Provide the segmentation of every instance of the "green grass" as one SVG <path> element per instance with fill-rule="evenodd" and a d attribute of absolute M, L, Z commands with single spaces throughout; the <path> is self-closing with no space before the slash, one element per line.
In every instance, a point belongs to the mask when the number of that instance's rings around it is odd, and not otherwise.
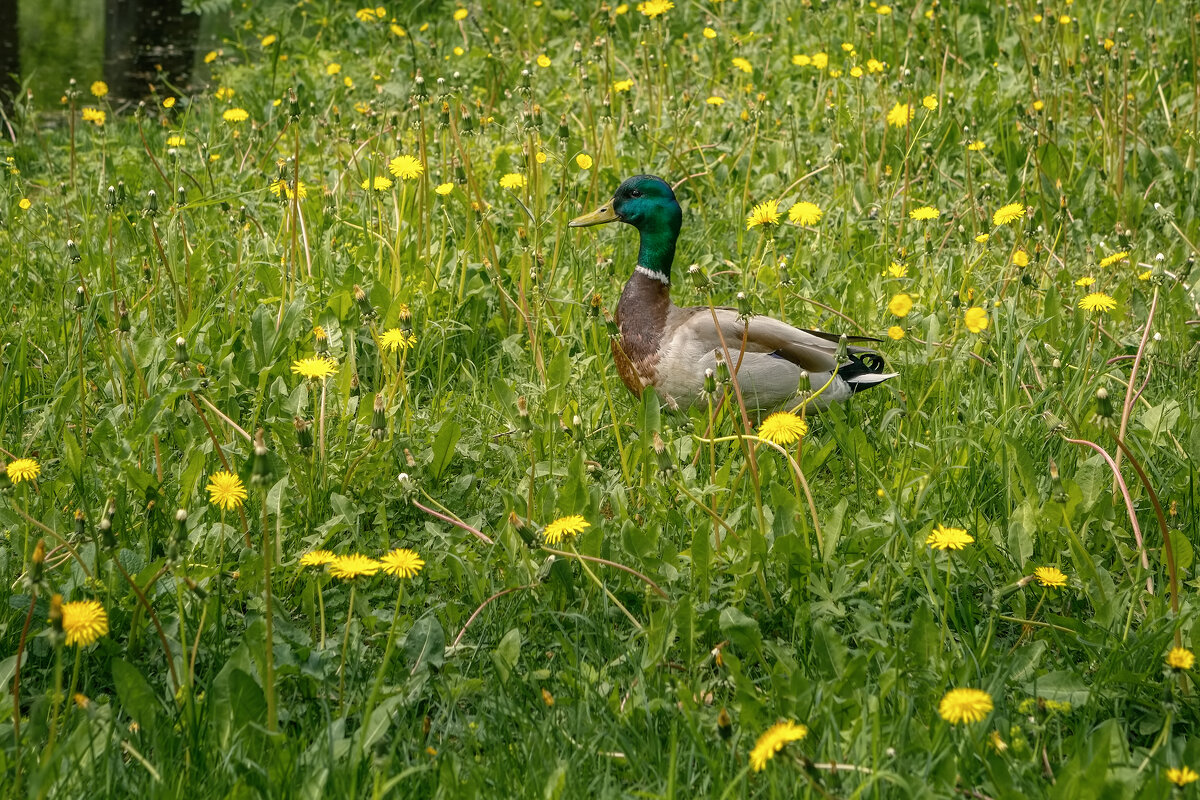
<path fill-rule="evenodd" d="M 456 22 L 449 7 L 390 8 L 385 20 L 361 20 L 343 3 L 251 3 L 205 23 L 229 31 L 192 92 L 165 85 L 140 109 L 89 96 L 93 75 L 76 75 L 76 94 L 19 101 L 0 149 L 0 252 L 7 253 L 0 341 L 0 441 L 4 462 L 35 458 L 41 474 L 1 490 L 0 576 L 10 595 L 0 612 L 0 771 L 13 796 L 1068 797 L 1168 797 L 1168 769 L 1200 767 L 1197 685 L 1165 662 L 1172 647 L 1197 648 L 1194 547 L 1200 541 L 1197 306 L 1196 31 L 1193 3 L 952 4 L 893 7 L 776 2 L 683 3 L 651 21 L 632 6 L 482 3 Z M 623 389 L 609 355 L 610 313 L 636 258 L 631 228 L 567 229 L 566 221 L 606 200 L 624 177 L 645 171 L 677 183 L 685 218 L 672 287 L 677 304 L 737 304 L 805 326 L 872 335 L 899 378 L 817 418 L 793 454 L 814 502 L 780 453 L 749 438 L 738 413 L 670 412 Z M 314 548 L 378 557 L 401 546 L 425 559 L 418 577 L 340 580 L 299 560 Z M 110 631 L 88 647 L 65 646 L 50 620 L 53 595 L 104 606 Z M 937 711 L 951 688 L 986 690 L 995 706 L 981 721 L 951 725 Z M 756 740 L 779 719 L 810 729 L 756 772 L 748 764 Z M 242 510 L 213 506 L 205 487 L 227 462 L 248 489 Z M 361 188 L 400 154 L 418 158 L 424 174 L 377 192 Z M 305 381 L 291 365 L 317 352 L 316 325 L 338 367 L 328 381 Z M 931 551 L 925 540 L 937 525 L 964 529 L 975 540 L 960 551 Z M 576 513 L 590 525 L 547 552 L 543 526 Z M 782 223 L 746 229 L 752 206 L 779 200 Z M 824 211 L 813 226 L 790 224 L 785 211 L 803 199 Z M 1042 565 L 1063 570 L 1068 585 L 1048 590 L 1030 577 Z M 269 189 L 299 176 L 308 194 L 295 202 Z M 391 328 L 416 338 L 398 354 L 380 347 Z M 1078 306 L 1097 290 L 1116 301 L 1109 313 Z M 1028 212 L 999 226 L 992 213 L 1015 202 Z M 914 109 L 907 126 L 884 121 L 898 102 Z M 107 112 L 103 127 L 81 120 L 84 105 Z M 888 309 L 899 293 L 914 301 L 902 319 Z M 1118 457 L 1129 506 L 1104 456 Z M 525 176 L 523 189 L 500 188 L 508 172 Z M 698 290 L 687 271 L 695 263 L 710 282 Z M 824 52 L 824 67 L 792 62 Z"/>

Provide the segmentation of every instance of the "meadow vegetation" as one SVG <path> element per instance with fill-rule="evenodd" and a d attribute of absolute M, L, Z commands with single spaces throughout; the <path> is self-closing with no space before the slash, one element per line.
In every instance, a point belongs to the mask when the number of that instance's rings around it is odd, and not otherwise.
<path fill-rule="evenodd" d="M 391 3 L 379 8 L 316 1 L 233 3 L 195 3 L 227 32 L 203 49 L 194 87 L 159 82 L 142 105 L 116 101 L 98 75 L 80 75 L 57 95 L 18 97 L 0 136 L 0 474 L 0 783 L 18 797 L 1139 797 L 1194 794 L 1200 763 L 1195 547 L 1200 540 L 1197 270 L 1198 3 L 716 1 Z M 729 380 L 689 413 L 626 392 L 612 364 L 613 307 L 637 257 L 633 229 L 566 227 L 639 172 L 675 183 L 685 218 L 673 275 L 676 303 L 725 305 L 814 328 L 870 336 L 899 377 L 821 415 L 767 422 L 721 399 Z"/>

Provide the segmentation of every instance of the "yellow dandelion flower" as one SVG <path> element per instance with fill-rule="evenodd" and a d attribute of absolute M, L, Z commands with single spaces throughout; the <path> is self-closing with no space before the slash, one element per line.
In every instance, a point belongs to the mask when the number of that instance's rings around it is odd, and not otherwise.
<path fill-rule="evenodd" d="M 84 107 L 82 110 L 82 118 L 84 122 L 92 122 L 98 127 L 104 126 L 106 119 L 106 113 L 102 110 L 90 107 Z"/>
<path fill-rule="evenodd" d="M 1137 276 L 1139 281 L 1145 281 L 1149 280 L 1152 275 L 1152 270 L 1145 270 Z"/>
<path fill-rule="evenodd" d="M 1029 264 L 1029 255 L 1023 250 L 1018 249 L 1018 250 L 1014 252 L 1011 259 L 1013 264 L 1023 268 Z"/>
<path fill-rule="evenodd" d="M 1100 268 L 1107 267 L 1124 260 L 1128 258 L 1129 254 L 1126 250 L 1120 252 L 1114 253 L 1102 259 L 1099 263 Z"/>
<path fill-rule="evenodd" d="M 731 62 L 735 68 L 747 74 L 752 74 L 753 70 L 753 67 L 749 61 L 742 57 L 734 57 Z"/>
<path fill-rule="evenodd" d="M 338 367 L 337 363 L 331 358 L 319 356 L 297 359 L 291 366 L 291 371 L 308 379 L 317 380 L 323 380 L 335 374 Z"/>
<path fill-rule="evenodd" d="M 1186 765 L 1180 768 L 1171 768 L 1166 771 L 1166 776 L 1169 781 L 1179 787 L 1192 783 L 1200 779 L 1200 774 Z"/>
<path fill-rule="evenodd" d="M 32 205 L 32 201 L 28 198 L 22 198 L 18 203 L 19 208 L 22 210 L 28 210 Z"/>
<path fill-rule="evenodd" d="M 1093 285 L 1095 282 L 1095 278 L 1091 276 L 1085 276 L 1080 278 L 1076 281 L 1074 285 L 1080 287 L 1087 287 Z"/>
<path fill-rule="evenodd" d="M 376 176 L 373 180 L 369 179 L 364 179 L 360 185 L 364 189 L 368 190 L 372 189 L 376 191 L 386 191 L 391 188 L 393 184 L 392 180 L 384 176 Z"/>
<path fill-rule="evenodd" d="M 186 145 L 186 137 L 179 135 L 172 135 L 167 138 L 166 143 L 169 147 L 181 147 Z"/>
<path fill-rule="evenodd" d="M 212 474 L 206 489 L 209 493 L 209 499 L 211 503 L 226 511 L 238 508 L 243 504 L 247 497 L 246 489 L 240 477 L 236 474 L 226 471 L 219 471 Z"/>
<path fill-rule="evenodd" d="M 65 644 L 83 647 L 90 645 L 109 632 L 109 619 L 103 607 L 98 601 L 90 600 L 65 603 L 61 605 L 63 630 L 66 635 Z"/>
<path fill-rule="evenodd" d="M 25 481 L 32 481 L 36 479 L 41 471 L 40 465 L 35 459 L 29 458 L 18 458 L 7 464 L 6 473 L 9 479 L 15 484 Z"/>
<path fill-rule="evenodd" d="M 326 74 L 332 76 L 340 73 L 342 68 L 341 64 L 334 62 L 330 62 L 332 63 L 327 64 L 325 70 Z"/>
<path fill-rule="evenodd" d="M 664 14 L 675 7 L 674 3 L 670 0 L 647 0 L 638 4 L 636 8 L 641 13 L 648 18 L 653 19 Z"/>
<path fill-rule="evenodd" d="M 543 531 L 543 537 L 546 543 L 556 545 L 568 536 L 575 536 L 583 532 L 586 528 L 590 527 L 590 523 L 586 521 L 582 515 L 577 514 L 558 518 L 545 527 Z"/>
<path fill-rule="evenodd" d="M 884 63 L 874 58 L 869 58 L 866 63 L 868 74 L 875 74 L 884 72 L 885 67 Z"/>
<path fill-rule="evenodd" d="M 913 306 L 913 300 L 907 293 L 901 293 L 896 295 L 889 301 L 888 308 L 890 312 L 895 316 L 903 318 L 909 314 Z"/>
<path fill-rule="evenodd" d="M 808 730 L 806 726 L 792 721 L 781 721 L 772 726 L 757 739 L 749 757 L 750 764 L 755 773 L 764 770 L 768 762 L 789 743 L 802 740 L 807 736 Z"/>
<path fill-rule="evenodd" d="M 921 221 L 937 219 L 940 215 L 940 211 L 934 207 L 928 206 L 922 206 L 911 211 L 910 216 L 913 220 L 917 220 Z"/>
<path fill-rule="evenodd" d="M 455 10 L 453 14 L 453 19 L 456 21 L 460 21 L 464 20 L 468 17 L 469 13 L 468 9 L 459 7 Z"/>
<path fill-rule="evenodd" d="M 270 47 L 272 45 L 277 41 L 277 37 L 273 34 L 269 34 L 260 40 L 260 45 L 264 48 Z"/>
<path fill-rule="evenodd" d="M 375 575 L 383 566 L 380 562 L 361 554 L 351 554 L 336 557 L 329 564 L 329 571 L 333 577 L 344 580 L 351 580 L 359 577 Z"/>
<path fill-rule="evenodd" d="M 828 64 L 828 55 L 823 52 L 812 55 L 810 64 L 819 70 L 825 69 Z"/>
<path fill-rule="evenodd" d="M 506 173 L 499 181 L 501 187 L 512 190 L 523 189 L 526 185 L 526 179 L 524 175 L 519 173 Z"/>
<path fill-rule="evenodd" d="M 807 434 L 808 426 L 806 422 L 796 414 L 786 411 L 771 413 L 760 425 L 758 435 L 762 439 L 780 445 L 789 445 L 798 441 Z"/>
<path fill-rule="evenodd" d="M 890 15 L 892 12 L 892 8 L 887 5 L 879 5 L 876 9 L 876 14 L 883 16 Z"/>
<path fill-rule="evenodd" d="M 593 165 L 593 160 L 591 156 L 585 153 L 581 153 L 576 156 L 575 160 L 578 167 L 582 170 L 589 170 Z"/>
<path fill-rule="evenodd" d="M 387 574 L 397 577 L 409 579 L 420 573 L 425 563 L 414 550 L 404 548 L 395 548 L 380 559 L 383 571 Z"/>
<path fill-rule="evenodd" d="M 798 66 L 809 66 L 812 62 L 811 56 L 804 54 L 797 54 L 792 56 L 792 64 Z"/>
<path fill-rule="evenodd" d="M 886 121 L 889 126 L 898 127 L 906 126 L 912 119 L 915 113 L 909 104 L 902 104 L 898 102 L 886 113 Z"/>
<path fill-rule="evenodd" d="M 893 325 L 888 328 L 887 335 L 892 339 L 898 341 L 904 338 L 907 332 L 900 326 Z"/>
<path fill-rule="evenodd" d="M 823 215 L 823 211 L 814 203 L 807 201 L 801 201 L 792 205 L 788 212 L 788 217 L 791 222 L 805 226 L 811 226 L 819 222 Z"/>
<path fill-rule="evenodd" d="M 247 120 L 249 115 L 248 112 L 244 109 L 237 107 L 225 111 L 222 116 L 225 121 L 230 122 L 237 123 Z"/>
<path fill-rule="evenodd" d="M 307 552 L 301 557 L 299 562 L 301 566 L 311 567 L 312 566 L 323 566 L 331 563 L 337 558 L 330 550 L 318 549 Z"/>
<path fill-rule="evenodd" d="M 374 8 L 362 8 L 355 12 L 355 15 L 357 19 L 363 22 L 370 22 L 377 21 L 379 18 Z"/>
<path fill-rule="evenodd" d="M 907 276 L 908 272 L 908 266 L 897 261 L 892 261 L 884 274 L 893 278 L 902 278 Z"/>
<path fill-rule="evenodd" d="M 396 328 L 392 328 L 385 331 L 380 337 L 380 345 L 382 349 L 394 352 L 406 350 L 410 347 L 415 344 L 417 340 L 414 334 Z"/>
<path fill-rule="evenodd" d="M 441 196 L 445 196 L 451 193 L 454 188 L 454 184 L 451 182 L 447 182 L 438 185 L 435 189 L 435 193 Z"/>
<path fill-rule="evenodd" d="M 218 87 L 214 96 L 219 100 L 223 101 L 232 98 L 235 94 L 235 90 L 230 87 Z"/>
<path fill-rule="evenodd" d="M 1061 588 L 1067 586 L 1067 577 L 1060 569 L 1053 567 L 1039 567 L 1034 570 L 1034 576 L 1039 584 L 1048 588 Z"/>
<path fill-rule="evenodd" d="M 942 699 L 938 708 L 939 715 L 946 721 L 952 724 L 958 724 L 963 722 L 972 723 L 983 720 L 994 707 L 992 698 L 987 692 L 970 688 L 956 688 L 947 692 Z"/>
<path fill-rule="evenodd" d="M 777 200 L 768 200 L 755 205 L 746 220 L 748 230 L 756 226 L 778 224 L 780 217 Z"/>
<path fill-rule="evenodd" d="M 626 92 L 630 91 L 635 82 L 631 79 L 626 79 L 613 82 L 612 86 L 612 90 L 616 93 Z"/>
<path fill-rule="evenodd" d="M 923 107 L 931 111 L 936 109 L 940 103 L 935 95 L 927 95 L 922 100 Z"/>
<path fill-rule="evenodd" d="M 109 92 L 109 86 L 103 81 L 94 81 L 89 88 L 92 95 L 98 98 L 104 98 Z"/>
<path fill-rule="evenodd" d="M 536 62 L 540 68 L 549 68 L 552 64 L 552 60 L 545 54 L 541 54 L 537 57 Z"/>
<path fill-rule="evenodd" d="M 1117 304 L 1114 298 L 1102 292 L 1094 292 L 1087 295 L 1079 301 L 1078 307 L 1087 311 L 1106 313 L 1116 308 Z"/>
<path fill-rule="evenodd" d="M 422 163 L 415 157 L 408 155 L 402 155 L 392 159 L 389 163 L 388 168 L 390 173 L 397 178 L 404 180 L 412 180 L 420 177 L 424 171 Z"/>
<path fill-rule="evenodd" d="M 959 550 L 964 549 L 966 545 L 974 542 L 974 538 L 963 529 L 955 528 L 948 528 L 938 524 L 927 537 L 926 543 L 931 549 L 940 550 Z"/>
<path fill-rule="evenodd" d="M 709 105 L 718 106 L 722 105 L 726 101 L 722 97 L 713 95 L 707 98 L 705 102 Z"/>
<path fill-rule="evenodd" d="M 289 200 L 293 199 L 298 196 L 301 200 L 307 197 L 307 185 L 302 181 L 298 182 L 294 191 L 291 183 L 283 179 L 278 179 L 269 184 L 269 189 L 274 196 L 278 197 L 282 195 Z"/>
<path fill-rule="evenodd" d="M 1166 663 L 1170 668 L 1178 670 L 1190 670 L 1194 666 L 1195 660 L 1195 656 L 1189 649 L 1182 647 L 1174 647 L 1169 652 L 1166 658 Z"/>
<path fill-rule="evenodd" d="M 971 333 L 980 333 L 988 327 L 989 323 L 989 318 L 986 310 L 981 307 L 972 307 L 965 310 L 964 315 L 964 324 Z"/>
<path fill-rule="evenodd" d="M 985 149 L 986 145 L 983 141 L 978 139 L 972 141 L 967 145 L 967 149 L 973 152 L 977 152 L 981 151 Z"/>
<path fill-rule="evenodd" d="M 981 244 L 985 243 L 990 239 L 990 235 L 985 233 L 984 234 L 980 234 L 974 237 L 974 241 Z"/>
<path fill-rule="evenodd" d="M 713 28 L 709 27 L 705 27 L 702 32 L 702 35 L 707 39 L 713 39 L 717 37 L 717 32 Z"/>
<path fill-rule="evenodd" d="M 205 64 L 210 64 L 217 59 L 219 55 L 218 51 L 210 51 L 205 55 L 203 60 Z"/>
<path fill-rule="evenodd" d="M 994 212 L 993 217 L 993 224 L 997 226 L 1010 224 L 1024 216 L 1026 212 L 1026 206 L 1022 203 L 1013 203 L 1003 206 Z"/>

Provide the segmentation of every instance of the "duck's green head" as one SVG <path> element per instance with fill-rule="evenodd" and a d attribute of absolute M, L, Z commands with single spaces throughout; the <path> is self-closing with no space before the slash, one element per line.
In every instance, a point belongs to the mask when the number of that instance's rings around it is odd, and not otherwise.
<path fill-rule="evenodd" d="M 616 221 L 626 222 L 643 231 L 674 227 L 677 231 L 681 221 L 681 210 L 671 187 L 660 178 L 650 175 L 638 175 L 627 179 L 619 186 L 611 200 L 592 212 L 574 219 L 569 223 L 571 227 L 584 227 Z"/>
<path fill-rule="evenodd" d="M 650 175 L 639 175 L 627 179 L 620 185 L 611 199 L 592 212 L 574 219 L 568 224 L 572 227 L 583 227 L 618 221 L 633 225 L 642 234 L 638 264 L 668 276 L 682 220 L 682 212 L 671 186 L 660 178 Z"/>

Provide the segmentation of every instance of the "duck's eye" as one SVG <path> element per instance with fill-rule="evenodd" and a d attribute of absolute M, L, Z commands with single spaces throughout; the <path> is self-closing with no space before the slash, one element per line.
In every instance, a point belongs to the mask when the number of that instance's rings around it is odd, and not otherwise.
<path fill-rule="evenodd" d="M 638 190 L 634 189 L 635 190 L 631 190 L 630 195 L 632 197 L 641 197 L 642 193 Z"/>

